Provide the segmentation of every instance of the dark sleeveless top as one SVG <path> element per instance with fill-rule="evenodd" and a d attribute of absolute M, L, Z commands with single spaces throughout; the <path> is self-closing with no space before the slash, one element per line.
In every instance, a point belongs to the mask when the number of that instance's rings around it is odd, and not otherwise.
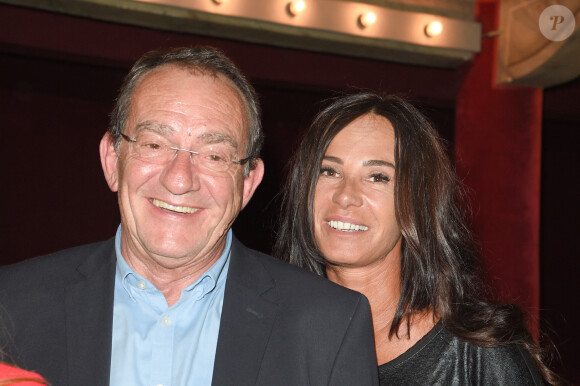
<path fill-rule="evenodd" d="M 395 359 L 379 366 L 379 375 L 380 385 L 532 385 L 543 385 L 543 382 L 530 355 L 523 346 L 513 343 L 491 348 L 480 347 L 470 343 L 466 343 L 450 333 L 439 320 L 433 329 L 423 337 L 411 348 Z"/>

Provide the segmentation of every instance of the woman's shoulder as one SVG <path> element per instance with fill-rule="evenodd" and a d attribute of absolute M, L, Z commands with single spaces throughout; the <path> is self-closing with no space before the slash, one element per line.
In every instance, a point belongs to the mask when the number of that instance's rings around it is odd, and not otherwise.
<path fill-rule="evenodd" d="M 544 384 L 535 367 L 534 361 L 524 347 L 516 343 L 512 343 L 494 347 L 482 347 L 465 341 L 454 335 L 439 322 L 433 329 L 405 353 L 391 361 L 379 367 L 380 375 L 382 384 L 445 384 L 462 385 L 466 384 L 531 385 L 539 385 Z"/>
<path fill-rule="evenodd" d="M 464 341 L 450 333 L 458 348 L 457 354 L 458 360 L 462 357 L 467 361 L 464 365 L 465 369 L 469 371 L 472 379 L 477 379 L 479 384 L 531 385 L 542 385 L 543 383 L 532 357 L 523 345 L 519 343 L 508 343 L 492 347 L 483 347 L 470 343 Z"/>

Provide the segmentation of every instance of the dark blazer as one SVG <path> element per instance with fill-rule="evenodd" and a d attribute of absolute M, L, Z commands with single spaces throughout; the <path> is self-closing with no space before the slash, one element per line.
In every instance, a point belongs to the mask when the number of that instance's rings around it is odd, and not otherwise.
<path fill-rule="evenodd" d="M 378 385 L 373 335 L 368 301 L 360 294 L 343 288 L 315 275 L 245 247 L 234 236 L 219 333 L 212 385 Z M 109 385 L 114 283 L 116 260 L 113 239 L 104 242 L 82 246 L 0 268 L 0 316 L 5 327 L 0 331 L 3 347 L 21 367 L 39 372 L 53 385 Z"/>

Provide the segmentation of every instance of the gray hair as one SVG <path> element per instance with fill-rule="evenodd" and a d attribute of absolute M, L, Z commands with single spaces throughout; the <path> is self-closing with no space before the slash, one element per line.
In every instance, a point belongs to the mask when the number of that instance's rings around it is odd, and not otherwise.
<path fill-rule="evenodd" d="M 192 71 L 207 75 L 217 76 L 221 74 L 231 81 L 238 90 L 246 108 L 249 133 L 245 157 L 253 157 L 245 166 L 244 174 L 246 177 L 250 170 L 255 169 L 255 159 L 259 158 L 260 153 L 263 142 L 263 134 L 261 126 L 259 102 L 254 88 L 231 60 L 221 51 L 212 47 L 185 47 L 165 50 L 151 51 L 142 56 L 135 64 L 125 78 L 112 112 L 108 130 L 114 143 L 115 149 L 119 151 L 123 131 L 128 119 L 131 100 L 134 91 L 142 78 L 153 70 L 167 64 L 179 66 Z"/>

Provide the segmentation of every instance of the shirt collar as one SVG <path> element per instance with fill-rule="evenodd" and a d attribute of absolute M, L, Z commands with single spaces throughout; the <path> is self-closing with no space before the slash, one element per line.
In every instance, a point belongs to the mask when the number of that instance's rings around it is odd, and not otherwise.
<path fill-rule="evenodd" d="M 229 264 L 229 258 L 231 253 L 232 231 L 230 228 L 226 235 L 226 243 L 223 251 L 218 260 L 193 283 L 188 286 L 182 291 L 182 297 L 184 293 L 190 293 L 196 288 L 201 287 L 201 291 L 196 291 L 198 294 L 198 299 L 204 296 L 215 288 L 217 284 L 226 278 Z M 115 238 L 115 248 L 117 260 L 117 267 L 116 271 L 117 279 L 122 283 L 123 287 L 133 301 L 134 299 L 131 288 L 139 287 L 139 283 L 145 282 L 149 288 L 155 288 L 150 282 L 135 272 L 128 264 L 122 255 L 121 250 L 121 240 L 122 228 L 119 224 Z"/>

